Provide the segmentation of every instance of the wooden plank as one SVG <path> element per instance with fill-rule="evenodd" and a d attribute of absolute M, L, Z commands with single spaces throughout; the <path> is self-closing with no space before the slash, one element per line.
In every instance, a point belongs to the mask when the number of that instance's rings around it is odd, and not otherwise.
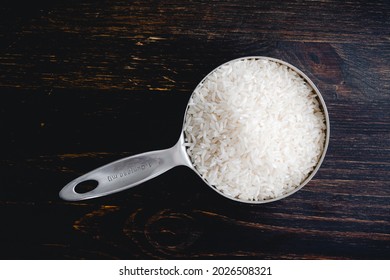
<path fill-rule="evenodd" d="M 199 1 L 106 1 L 95 3 L 87 1 L 36 1 L 25 3 L 17 0 L 0 7 L 0 108 L 1 153 L 0 218 L 3 226 L 0 235 L 0 258 L 7 259 L 109 259 L 254 258 L 277 259 L 388 259 L 390 250 L 390 160 L 390 82 L 389 1 Z M 211 70 L 230 59 L 250 55 L 271 56 L 290 62 L 308 75 L 321 91 L 327 104 L 331 121 L 331 137 L 328 153 L 319 172 L 309 184 L 288 199 L 265 205 L 243 205 L 227 200 L 208 188 L 191 170 L 181 167 L 125 192 L 89 201 L 72 203 L 61 201 L 57 196 L 61 187 L 74 178 L 105 163 L 144 151 L 167 148 L 178 139 L 188 98 L 200 80 Z"/>

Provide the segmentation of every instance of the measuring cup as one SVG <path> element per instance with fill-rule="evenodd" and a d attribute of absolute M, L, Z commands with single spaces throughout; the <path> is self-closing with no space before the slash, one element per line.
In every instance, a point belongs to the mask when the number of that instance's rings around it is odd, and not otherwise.
<path fill-rule="evenodd" d="M 330 129 L 328 112 L 324 100 L 319 91 L 312 81 L 302 72 L 298 69 L 290 64 L 274 58 L 258 56 L 253 56 L 235 59 L 227 62 L 221 65 L 212 71 L 200 82 L 195 90 L 200 87 L 207 78 L 215 71 L 226 64 L 231 63 L 237 60 L 253 60 L 266 59 L 286 66 L 300 75 L 312 88 L 316 94 L 321 108 L 324 114 L 326 123 L 325 141 L 322 153 L 314 169 L 301 184 L 292 191 L 288 193 L 278 197 L 266 200 L 252 201 L 236 198 L 225 194 L 209 183 L 202 177 L 193 165 L 186 151 L 184 131 L 182 130 L 179 139 L 175 145 L 168 149 L 148 152 L 132 156 L 118 160 L 98 168 L 75 179 L 69 183 L 61 190 L 59 194 L 62 199 L 70 201 L 77 201 L 100 197 L 125 190 L 131 188 L 155 177 L 177 166 L 181 165 L 186 166 L 196 172 L 210 188 L 229 199 L 241 202 L 258 204 L 275 201 L 286 197 L 296 192 L 309 182 L 318 170 L 325 156 L 329 141 L 329 133 Z M 77 192 L 75 187 L 86 181 L 94 181 L 98 185 L 93 189 L 86 192 Z"/>

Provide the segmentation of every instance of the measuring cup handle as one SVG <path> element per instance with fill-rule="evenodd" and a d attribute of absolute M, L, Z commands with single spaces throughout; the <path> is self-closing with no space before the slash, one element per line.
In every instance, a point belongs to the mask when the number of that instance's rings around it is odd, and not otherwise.
<path fill-rule="evenodd" d="M 149 152 L 125 158 L 111 163 L 96 169 L 72 181 L 63 188 L 59 194 L 62 199 L 70 201 L 76 201 L 99 197 L 124 190 L 130 188 L 153 178 L 182 163 L 177 160 L 177 153 L 175 153 L 176 146 L 170 149 Z M 76 186 L 86 181 L 96 181 L 98 185 L 94 189 L 84 193 L 80 193 L 76 191 Z"/>

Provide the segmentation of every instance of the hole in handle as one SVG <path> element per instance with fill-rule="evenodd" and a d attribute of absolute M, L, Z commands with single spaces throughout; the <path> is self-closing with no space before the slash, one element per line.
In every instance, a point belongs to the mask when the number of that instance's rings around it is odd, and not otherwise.
<path fill-rule="evenodd" d="M 88 180 L 81 182 L 76 185 L 74 189 L 76 193 L 81 194 L 83 194 L 91 191 L 95 189 L 98 185 L 98 181 L 94 180 Z"/>

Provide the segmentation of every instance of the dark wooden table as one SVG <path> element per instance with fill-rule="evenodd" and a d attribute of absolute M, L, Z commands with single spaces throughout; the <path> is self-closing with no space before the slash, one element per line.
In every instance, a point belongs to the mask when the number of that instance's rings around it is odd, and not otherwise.
<path fill-rule="evenodd" d="M 290 259 L 389 259 L 390 253 L 390 8 L 389 1 L 156 1 L 26 1 L 14 0 L 0 6 L 0 114 L 1 148 L 0 169 L 0 258 L 5 259 L 185 259 L 226 258 Z M 307 186 L 289 198 L 265 205 L 244 205 L 227 200 L 210 189 L 189 169 L 178 167 L 161 176 L 130 190 L 102 198 L 74 203 L 59 200 L 58 193 L 67 182 L 88 171 L 116 159 L 146 151 L 171 147 L 178 138 L 187 101 L 197 83 L 213 68 L 231 59 L 250 55 L 270 56 L 284 60 L 298 67 L 309 76 L 320 89 L 328 106 L 331 122 L 331 139 L 327 156 L 319 172 Z"/>

